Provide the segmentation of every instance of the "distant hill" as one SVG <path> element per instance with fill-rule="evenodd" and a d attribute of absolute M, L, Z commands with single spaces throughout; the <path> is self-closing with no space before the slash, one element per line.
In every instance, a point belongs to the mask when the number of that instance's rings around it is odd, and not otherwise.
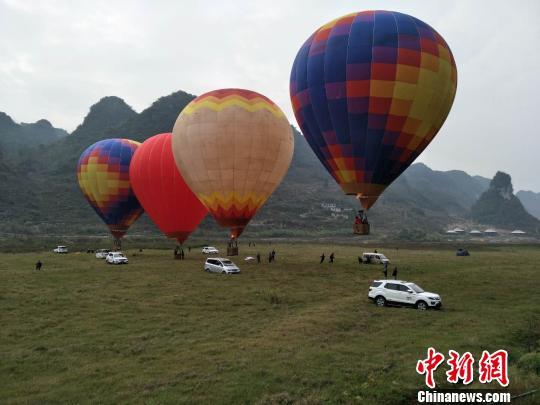
<path fill-rule="evenodd" d="M 142 141 L 158 133 L 170 132 L 179 113 L 196 96 L 179 91 L 159 99 L 141 113 L 137 113 L 123 100 L 117 97 L 104 97 L 91 107 L 86 117 L 74 132 L 43 146 L 25 149 L 22 155 L 8 151 L 0 155 L 0 175 L 8 178 L 0 183 L 0 224 L 5 232 L 51 235 L 66 234 L 107 235 L 106 229 L 82 196 L 76 181 L 75 167 L 80 154 L 91 144 L 102 139 L 120 137 Z M 350 236 L 353 217 L 358 204 L 354 197 L 344 195 L 338 186 L 316 158 L 302 135 L 294 129 L 295 148 L 291 166 L 284 180 L 246 229 L 245 237 L 272 237 L 295 236 L 303 238 Z M 461 171 L 436 171 L 420 163 L 411 166 L 389 187 L 369 213 L 375 238 L 437 239 L 450 222 L 471 221 L 471 208 L 489 186 L 489 179 L 470 175 Z M 130 230 L 130 234 L 158 235 L 157 229 L 144 215 Z M 227 232 L 220 229 L 211 218 L 206 217 L 196 235 L 226 236 Z"/>
<path fill-rule="evenodd" d="M 523 205 L 527 211 L 538 219 L 540 219 L 540 193 L 536 193 L 531 191 L 519 191 L 516 195 L 520 200 Z"/>
<path fill-rule="evenodd" d="M 16 123 L 10 116 L 3 112 L 0 112 L 0 149 L 2 152 L 4 160 L 11 160 L 15 159 L 26 151 L 30 147 L 38 147 L 50 144 L 57 141 L 62 138 L 66 137 L 68 134 L 65 130 L 53 127 L 49 121 L 42 119 L 34 123 Z"/>
<path fill-rule="evenodd" d="M 531 232 L 540 232 L 540 221 L 527 212 L 518 198 L 513 193 L 513 188 L 511 178 L 508 174 L 498 171 L 490 183 L 489 187 L 472 207 L 472 219 L 479 223 L 507 229 L 519 229 Z"/>

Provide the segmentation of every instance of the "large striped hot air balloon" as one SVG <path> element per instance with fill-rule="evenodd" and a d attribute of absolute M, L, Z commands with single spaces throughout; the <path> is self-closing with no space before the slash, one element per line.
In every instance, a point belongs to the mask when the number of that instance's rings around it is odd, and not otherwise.
<path fill-rule="evenodd" d="M 390 11 L 366 11 L 341 17 L 321 27 L 310 36 L 298 52 L 292 68 L 290 84 L 290 94 L 295 115 L 304 135 L 314 152 L 345 193 L 357 196 L 365 210 L 370 208 L 381 194 L 423 151 L 441 128 L 452 106 L 457 86 L 457 75 L 455 62 L 449 47 L 441 36 L 427 24 L 409 15 Z"/>
<path fill-rule="evenodd" d="M 120 247 L 120 241 L 129 228 L 142 214 L 143 210 L 131 188 L 129 173 L 129 168 L 132 157 L 140 143 L 127 139 L 107 139 L 98 142 L 87 148 L 81 155 L 77 165 L 77 174 L 79 186 L 85 197 L 95 211 L 108 227 L 115 240 L 116 245 Z"/>
<path fill-rule="evenodd" d="M 194 231 L 207 213 L 207 209 L 198 199 L 188 187 L 176 166 L 172 151 L 172 134 L 164 133 L 148 138 L 136 151 L 130 166 L 130 180 L 135 193 L 146 213 L 156 225 L 167 237 L 176 239 L 181 244 L 186 240 L 190 233 Z"/>
<path fill-rule="evenodd" d="M 250 220 L 281 182 L 291 162 L 294 144 L 291 127 L 287 119 L 279 107 L 266 97 L 253 91 L 238 89 L 224 89 L 209 92 L 198 97 L 185 107 L 176 121 L 173 131 L 173 151 L 176 163 L 186 182 L 220 225 L 231 229 L 230 237 L 236 240 Z"/>

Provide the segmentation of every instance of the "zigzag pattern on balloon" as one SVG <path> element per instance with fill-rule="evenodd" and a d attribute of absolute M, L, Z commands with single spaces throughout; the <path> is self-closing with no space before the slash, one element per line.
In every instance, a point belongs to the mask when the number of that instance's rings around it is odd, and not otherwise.
<path fill-rule="evenodd" d="M 227 89 L 214 92 L 208 95 L 203 95 L 192 101 L 189 105 L 185 107 L 181 114 L 187 115 L 192 114 L 200 109 L 205 108 L 215 111 L 220 111 L 228 107 L 237 106 L 247 111 L 252 112 L 263 110 L 267 110 L 277 117 L 286 119 L 285 115 L 277 105 L 267 98 L 257 93 L 249 91 L 236 89 Z"/>
<path fill-rule="evenodd" d="M 242 211 L 246 209 L 253 210 L 257 210 L 266 200 L 269 196 L 252 193 L 248 193 L 241 195 L 233 192 L 225 194 L 217 192 L 210 194 L 199 194 L 199 198 L 209 210 L 225 209 L 226 210 L 235 209 Z"/>

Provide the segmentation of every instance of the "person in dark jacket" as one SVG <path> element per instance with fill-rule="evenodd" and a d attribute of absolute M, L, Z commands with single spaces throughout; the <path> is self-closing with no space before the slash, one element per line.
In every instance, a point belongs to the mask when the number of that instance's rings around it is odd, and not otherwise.
<path fill-rule="evenodd" d="M 320 264 L 324 262 L 325 258 L 325 254 L 323 252 L 322 255 L 320 257 Z"/>
<path fill-rule="evenodd" d="M 334 261 L 334 257 L 335 257 L 333 252 L 332 252 L 329 257 L 329 263 L 333 263 Z"/>
<path fill-rule="evenodd" d="M 398 272 L 397 266 L 396 266 L 393 271 L 392 273 L 392 277 L 393 276 L 395 280 L 397 280 L 397 276 Z"/>
<path fill-rule="evenodd" d="M 259 264 L 261 263 L 261 257 L 260 253 L 257 253 L 256 257 L 258 265 Z"/>
<path fill-rule="evenodd" d="M 41 261 L 39 259 L 38 261 L 35 265 L 35 270 L 41 271 L 40 270 L 42 269 L 42 265 L 43 265 Z"/>

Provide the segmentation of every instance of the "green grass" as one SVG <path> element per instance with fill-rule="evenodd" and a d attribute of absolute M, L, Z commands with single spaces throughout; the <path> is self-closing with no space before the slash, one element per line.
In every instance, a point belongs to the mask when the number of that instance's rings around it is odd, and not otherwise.
<path fill-rule="evenodd" d="M 0 403 L 324 403 L 408 403 L 423 386 L 423 377 L 415 374 L 416 361 L 425 357 L 428 345 L 441 350 L 471 351 L 478 360 L 482 350 L 506 349 L 510 352 L 510 391 L 520 393 L 540 386 L 530 352 L 538 351 L 540 297 L 538 293 L 540 250 L 536 247 L 488 247 L 472 249 L 470 257 L 456 258 L 452 249 L 439 247 L 380 249 L 400 268 L 399 278 L 411 280 L 443 296 L 444 310 L 423 312 L 404 308 L 377 308 L 366 299 L 369 282 L 382 276 L 380 265 L 359 265 L 356 259 L 363 247 L 298 244 L 278 245 L 258 244 L 256 248 L 241 247 L 241 256 L 235 260 L 243 270 L 237 277 L 202 272 L 203 255 L 193 250 L 184 262 L 172 260 L 172 250 L 126 251 L 131 263 L 126 266 L 110 266 L 86 253 L 72 253 L 61 256 L 50 253 L 0 254 Z M 277 263 L 245 264 L 241 258 L 260 251 L 264 259 L 273 247 L 277 252 Z M 336 263 L 319 265 L 318 258 L 321 253 L 336 253 Z M 440 388 L 445 386 L 444 366 L 435 375 Z M 38 258 L 45 263 L 41 273 L 32 269 Z M 519 403 L 533 403 L 539 397 L 525 399 Z"/>

